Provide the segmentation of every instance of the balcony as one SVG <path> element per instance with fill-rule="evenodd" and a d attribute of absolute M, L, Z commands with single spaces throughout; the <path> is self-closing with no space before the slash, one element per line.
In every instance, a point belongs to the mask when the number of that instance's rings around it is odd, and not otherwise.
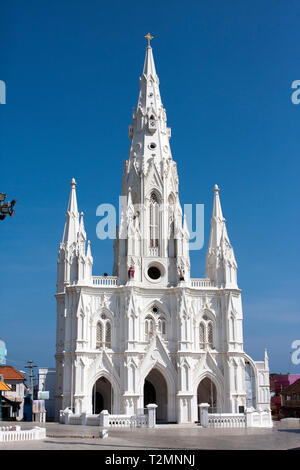
<path fill-rule="evenodd" d="M 92 276 L 93 285 L 95 286 L 108 287 L 116 287 L 117 285 L 117 276 Z"/>
<path fill-rule="evenodd" d="M 214 287 L 214 284 L 209 280 L 211 279 L 203 278 L 191 278 L 190 282 L 192 288 L 199 288 Z"/>

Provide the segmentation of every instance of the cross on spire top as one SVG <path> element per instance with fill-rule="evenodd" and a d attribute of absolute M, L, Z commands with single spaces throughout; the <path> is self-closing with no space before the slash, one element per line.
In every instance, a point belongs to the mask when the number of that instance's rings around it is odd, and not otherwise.
<path fill-rule="evenodd" d="M 143 36 L 147 39 L 148 39 L 148 46 L 150 46 L 150 42 L 153 38 L 153 37 L 148 31 L 147 35 Z"/>

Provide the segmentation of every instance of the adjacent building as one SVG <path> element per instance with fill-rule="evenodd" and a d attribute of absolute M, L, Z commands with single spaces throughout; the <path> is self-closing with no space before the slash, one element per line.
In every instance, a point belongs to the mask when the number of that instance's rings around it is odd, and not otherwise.
<path fill-rule="evenodd" d="M 55 368 L 38 368 L 38 398 L 45 399 L 46 419 L 48 421 L 54 421 L 55 415 L 55 390 L 56 376 L 56 372 Z M 44 392 L 48 392 L 48 396 L 46 396 Z"/>
<path fill-rule="evenodd" d="M 294 417 L 300 418 L 300 377 L 297 380 L 280 392 L 281 398 L 281 408 L 280 412 L 283 417 Z"/>
<path fill-rule="evenodd" d="M 280 417 L 284 417 L 285 413 L 282 412 L 282 392 L 284 392 L 293 384 L 300 378 L 300 374 L 270 374 L 270 381 L 271 403 L 271 408 L 272 414 L 274 419 L 280 419 Z"/>
<path fill-rule="evenodd" d="M 18 421 L 23 419 L 24 401 L 24 396 L 26 392 L 26 387 L 25 383 L 26 379 L 23 375 L 12 366 L 2 365 L 0 368 L 0 376 L 2 376 L 5 383 L 9 386 L 10 390 L 2 391 L 2 420 L 16 420 Z"/>

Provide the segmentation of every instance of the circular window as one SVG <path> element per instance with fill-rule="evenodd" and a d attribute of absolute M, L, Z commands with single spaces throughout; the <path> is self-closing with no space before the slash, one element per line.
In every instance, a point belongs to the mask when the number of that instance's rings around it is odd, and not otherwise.
<path fill-rule="evenodd" d="M 148 275 L 151 279 L 156 280 L 160 278 L 161 277 L 161 273 L 159 269 L 155 266 L 151 266 L 148 270 Z"/>
<path fill-rule="evenodd" d="M 153 307 L 152 310 L 155 314 L 156 313 L 158 312 L 158 308 L 157 307 Z"/>
<path fill-rule="evenodd" d="M 152 150 L 156 148 L 156 143 L 153 142 L 149 144 L 149 148 Z"/>

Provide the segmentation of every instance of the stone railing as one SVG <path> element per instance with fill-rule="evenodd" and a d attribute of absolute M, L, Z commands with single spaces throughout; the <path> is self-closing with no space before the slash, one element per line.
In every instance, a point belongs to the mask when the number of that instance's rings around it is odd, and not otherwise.
<path fill-rule="evenodd" d="M 233 428 L 240 427 L 271 427 L 273 426 L 270 410 L 256 410 L 253 408 L 246 409 L 245 413 L 208 413 L 210 405 L 207 403 L 202 403 L 199 405 L 200 413 L 200 425 L 203 427 Z"/>
<path fill-rule="evenodd" d="M 68 419 L 68 423 L 65 424 L 75 425 L 79 425 L 83 424 L 83 416 L 80 414 L 69 414 Z"/>
<path fill-rule="evenodd" d="M 66 408 L 65 410 L 61 410 L 60 412 L 59 421 L 61 424 L 80 425 L 86 425 L 99 426 L 100 424 L 100 415 L 98 414 L 74 413 L 73 414 L 70 408 Z"/>
<path fill-rule="evenodd" d="M 146 415 L 131 416 L 129 415 L 109 415 L 108 422 L 108 426 L 113 427 L 148 427 L 148 416 Z"/>
<path fill-rule="evenodd" d="M 4 426 L 0 427 L 0 432 L 9 431 L 14 431 L 18 430 L 18 431 L 22 428 L 19 426 L 16 425 L 12 426 Z"/>
<path fill-rule="evenodd" d="M 60 411 L 59 421 L 61 424 L 82 425 L 91 425 L 103 427 L 155 427 L 156 423 L 156 412 L 157 404 L 149 404 L 147 407 L 147 414 L 128 415 L 122 414 L 111 414 L 106 410 L 104 410 L 99 414 L 75 413 L 69 408 Z"/>
<path fill-rule="evenodd" d="M 86 419 L 84 423 L 83 424 L 91 426 L 100 426 L 100 415 L 98 414 L 99 415 L 93 414 L 95 415 L 86 415 Z"/>
<path fill-rule="evenodd" d="M 190 279 L 191 287 L 195 288 L 210 287 L 214 287 L 213 283 L 209 280 L 211 279 L 203 278 L 192 278 Z"/>
<path fill-rule="evenodd" d="M 117 276 L 92 276 L 93 285 L 104 287 L 113 287 L 117 286 Z"/>
<path fill-rule="evenodd" d="M 156 412 L 157 404 L 150 404 L 146 406 L 147 410 L 147 414 L 133 415 L 115 415 L 110 415 L 107 410 L 103 410 L 100 414 L 100 426 L 105 427 L 146 427 L 151 428 L 156 426 Z"/>
<path fill-rule="evenodd" d="M 244 414 L 240 414 L 224 413 L 220 414 L 216 413 L 217 414 L 208 414 L 208 427 L 227 428 L 231 428 L 246 427 L 246 418 Z"/>
<path fill-rule="evenodd" d="M 47 429 L 43 428 L 36 427 L 30 430 L 21 430 L 21 426 L 12 426 L 10 430 L 6 430 L 0 431 L 0 442 L 11 442 L 16 441 L 33 440 L 42 439 L 46 438 L 46 430 Z"/>

